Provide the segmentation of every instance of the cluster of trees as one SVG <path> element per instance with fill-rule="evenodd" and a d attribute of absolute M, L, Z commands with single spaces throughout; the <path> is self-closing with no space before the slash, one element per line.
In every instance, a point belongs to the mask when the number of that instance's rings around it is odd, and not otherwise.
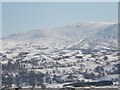
<path fill-rule="evenodd" d="M 13 83 L 16 87 L 29 86 L 33 86 L 31 87 L 39 86 L 43 84 L 45 75 L 43 73 L 39 72 L 36 73 L 35 71 L 31 70 L 30 71 L 25 68 L 24 65 L 21 65 L 20 62 L 17 62 L 13 63 L 9 61 L 8 62 L 7 64 L 3 64 L 2 67 L 3 72 L 2 75 L 2 85 L 6 87 L 12 87 Z"/>

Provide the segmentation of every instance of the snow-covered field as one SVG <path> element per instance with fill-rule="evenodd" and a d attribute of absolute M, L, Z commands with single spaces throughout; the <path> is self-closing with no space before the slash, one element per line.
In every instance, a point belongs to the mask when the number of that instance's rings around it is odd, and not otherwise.
<path fill-rule="evenodd" d="M 62 88 L 65 83 L 69 83 L 79 81 L 94 81 L 105 80 L 104 77 L 110 79 L 111 81 L 111 74 L 115 78 L 118 73 L 118 60 L 117 39 L 117 23 L 87 22 L 85 23 L 80 23 L 68 25 L 56 28 L 44 30 L 36 30 L 10 35 L 2 39 L 2 46 L 0 46 L 1 50 L 0 49 L 0 54 L 3 73 L 2 71 L 3 76 L 2 81 L 3 79 L 3 87 L 41 87 L 43 84 L 47 87 L 54 88 L 58 88 L 58 87 Z M 102 88 L 116 87 L 118 87 L 114 85 L 110 86 L 105 86 Z M 117 77 L 114 81 L 116 83 L 119 81 Z"/>

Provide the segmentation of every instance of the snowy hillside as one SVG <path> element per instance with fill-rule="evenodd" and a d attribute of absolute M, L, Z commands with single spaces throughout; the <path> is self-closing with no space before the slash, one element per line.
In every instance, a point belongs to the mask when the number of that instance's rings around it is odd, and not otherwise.
<path fill-rule="evenodd" d="M 58 87 L 62 87 L 61 85 L 65 84 L 66 83 L 80 81 L 91 81 L 98 80 L 104 76 L 111 75 L 115 76 L 118 72 L 118 59 L 117 40 L 118 36 L 117 35 L 118 32 L 116 23 L 91 22 L 85 22 L 83 23 L 79 23 L 68 25 L 63 26 L 50 29 L 45 29 L 35 30 L 24 32 L 13 34 L 3 38 L 2 41 L 2 50 L 0 51 L 0 55 L 3 66 L 2 65 L 3 73 L 3 87 L 7 86 L 10 87 L 39 87 L 43 85 L 43 83 L 46 87 L 50 87 L 54 86 Z"/>
<path fill-rule="evenodd" d="M 113 23 L 91 22 L 88 22 L 84 23 L 79 23 L 68 25 L 51 29 L 32 30 L 32 31 L 17 33 L 18 34 L 13 34 L 3 38 L 3 44 L 5 41 L 5 43 L 8 47 L 7 42 L 12 41 L 19 44 L 19 43 L 23 43 L 25 44 L 26 42 L 32 44 L 42 44 L 39 46 L 43 47 L 42 46 L 50 48 L 68 48 L 78 48 L 86 46 L 92 45 L 97 44 L 103 44 L 103 45 L 107 43 L 112 44 L 113 47 L 116 47 L 117 43 L 117 24 Z"/>

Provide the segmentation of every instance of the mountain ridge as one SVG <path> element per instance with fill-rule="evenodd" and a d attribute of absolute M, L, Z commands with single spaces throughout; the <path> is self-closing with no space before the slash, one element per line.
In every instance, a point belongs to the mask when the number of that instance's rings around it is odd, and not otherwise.
<path fill-rule="evenodd" d="M 63 26 L 50 29 L 46 29 L 34 30 L 21 33 L 13 34 L 8 36 L 4 38 L 3 37 L 3 41 L 11 41 L 15 42 L 32 43 L 45 43 L 49 48 L 49 46 L 52 47 L 55 45 L 64 46 L 67 48 L 70 47 L 70 46 L 75 48 L 76 47 L 80 48 L 81 46 L 83 47 L 85 45 L 91 46 L 96 44 L 100 44 L 108 42 L 109 43 L 115 42 L 115 47 L 117 44 L 117 37 L 118 39 L 117 32 L 117 23 L 112 23 L 96 22 L 87 22 L 81 23 L 80 21 L 80 23 L 65 25 Z M 74 45 L 75 43 L 79 43 L 75 46 Z M 79 41 L 83 40 L 82 41 L 82 42 Z"/>

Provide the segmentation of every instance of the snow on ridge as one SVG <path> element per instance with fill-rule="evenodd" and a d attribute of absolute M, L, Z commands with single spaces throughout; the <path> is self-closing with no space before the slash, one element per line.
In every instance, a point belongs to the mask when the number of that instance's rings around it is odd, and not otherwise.
<path fill-rule="evenodd" d="M 58 46 L 60 47 L 69 46 L 73 46 L 77 43 L 79 43 L 79 45 L 76 45 L 80 47 L 82 43 L 82 45 L 88 45 L 89 47 L 89 43 L 94 42 L 100 42 L 104 40 L 105 39 L 106 41 L 110 41 L 112 37 L 116 37 L 115 34 L 117 30 L 115 30 L 116 25 L 114 25 L 114 24 L 110 22 L 111 23 L 101 22 L 79 22 L 81 23 L 76 23 L 68 25 L 65 25 L 63 26 L 50 29 L 45 29 L 35 30 L 23 32 L 11 35 L 8 36 L 3 39 L 3 41 L 11 41 L 19 43 L 23 42 L 26 43 L 24 42 L 31 43 L 40 43 L 44 42 L 45 45 L 51 47 L 53 46 L 58 47 Z M 83 40 L 82 41 L 82 42 L 79 41 Z M 115 39 L 117 38 L 112 38 Z M 106 32 L 105 34 L 104 32 L 105 32 Z M 104 34 L 103 36 L 103 32 Z M 107 34 L 108 33 L 110 34 Z"/>
<path fill-rule="evenodd" d="M 101 27 L 102 25 L 102 28 L 105 24 L 105 26 L 108 25 L 112 25 L 117 23 L 113 22 L 97 22 L 93 21 L 90 21 L 86 22 L 80 22 L 71 24 L 67 24 L 59 27 L 51 28 L 42 29 L 30 30 L 24 32 L 20 32 L 6 36 L 9 37 L 10 39 L 10 37 L 19 35 L 26 34 L 24 35 L 31 33 L 29 34 L 33 33 L 31 34 L 43 32 L 44 33 L 48 33 L 55 31 L 60 28 L 60 29 L 63 28 L 63 29 L 66 28 L 71 27 L 79 25 L 80 26 L 85 26 L 83 25 L 87 26 L 86 25 L 91 27 L 88 27 L 92 29 L 92 26 Z M 74 28 L 75 28 L 76 27 L 74 27 Z M 69 28 L 69 29 L 70 29 L 71 28 Z M 55 33 L 56 32 L 54 32 L 54 33 Z M 5 38 L 6 38 L 6 37 L 5 36 Z"/>

